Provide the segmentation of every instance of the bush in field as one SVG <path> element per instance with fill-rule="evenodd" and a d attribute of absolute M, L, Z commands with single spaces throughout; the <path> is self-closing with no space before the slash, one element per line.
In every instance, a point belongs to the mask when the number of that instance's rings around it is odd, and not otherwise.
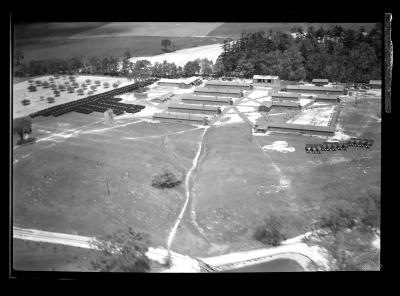
<path fill-rule="evenodd" d="M 99 86 L 101 85 L 101 82 L 98 80 L 97 81 L 96 79 L 95 84 Z"/>
<path fill-rule="evenodd" d="M 325 213 L 321 215 L 318 222 L 319 228 L 323 228 L 328 229 L 334 233 L 338 232 L 344 229 L 348 229 L 354 227 L 356 223 L 355 222 L 355 217 L 357 216 L 355 211 L 349 203 L 342 201 L 341 203 L 340 201 L 335 204 L 327 209 Z"/>
<path fill-rule="evenodd" d="M 264 219 L 262 224 L 257 227 L 254 233 L 254 238 L 262 243 L 267 244 L 273 246 L 279 246 L 281 242 L 286 237 L 281 233 L 282 229 L 282 218 L 273 214 Z"/>
<path fill-rule="evenodd" d="M 60 96 L 60 91 L 56 90 L 53 91 L 53 92 L 56 97 Z"/>
<path fill-rule="evenodd" d="M 94 85 L 93 85 L 90 87 L 93 91 L 96 90 L 97 87 Z"/>
<path fill-rule="evenodd" d="M 65 91 L 66 90 L 66 86 L 61 84 L 61 85 L 58 86 L 59 90 L 61 91 Z"/>
<path fill-rule="evenodd" d="M 50 76 L 49 81 L 53 82 L 55 80 L 53 79 L 55 78 L 51 77 Z"/>
<path fill-rule="evenodd" d="M 92 91 L 89 91 L 88 90 L 87 95 L 91 95 L 95 92 Z"/>
<path fill-rule="evenodd" d="M 68 87 L 68 90 L 67 88 L 68 93 L 74 93 L 74 91 L 75 91 L 73 87 Z"/>
<path fill-rule="evenodd" d="M 118 230 L 117 232 L 98 238 L 94 244 L 99 251 L 95 253 L 95 257 L 91 261 L 91 265 L 94 270 L 104 272 L 147 272 L 151 270 L 150 261 L 146 254 L 148 252 L 148 248 L 150 244 L 150 237 L 148 234 L 134 231 L 130 226 L 127 230 Z"/>
<path fill-rule="evenodd" d="M 69 76 L 68 79 L 71 80 L 75 80 L 75 77 L 73 76 Z"/>
<path fill-rule="evenodd" d="M 87 84 L 91 84 L 91 80 L 90 79 L 86 79 L 85 81 Z"/>
<path fill-rule="evenodd" d="M 108 82 L 104 82 L 103 85 L 104 88 L 109 88 L 109 83 Z"/>
<path fill-rule="evenodd" d="M 30 104 L 30 100 L 26 99 L 25 99 L 21 101 L 22 105 L 24 105 L 25 106 Z"/>
<path fill-rule="evenodd" d="M 29 117 L 21 117 L 23 118 L 18 118 L 13 121 L 13 133 L 18 134 L 16 135 L 20 136 L 20 140 L 17 143 L 17 145 L 24 144 L 22 143 L 29 142 L 25 140 L 25 135 L 32 134 L 31 121 Z"/>
<path fill-rule="evenodd" d="M 50 85 L 50 88 L 54 89 L 53 90 L 57 88 L 57 85 L 53 83 Z"/>
<path fill-rule="evenodd" d="M 37 91 L 37 88 L 34 86 L 32 85 L 28 87 L 28 90 L 31 92 Z"/>
<path fill-rule="evenodd" d="M 82 83 L 81 86 L 83 88 L 88 86 L 84 83 Z"/>
<path fill-rule="evenodd" d="M 48 103 L 54 103 L 55 102 L 55 98 L 53 97 L 48 97 L 47 99 Z"/>
<path fill-rule="evenodd" d="M 29 79 L 28 81 L 29 83 L 33 83 L 35 81 L 33 79 Z"/>
<path fill-rule="evenodd" d="M 50 84 L 46 81 L 42 83 L 42 87 L 45 88 L 49 88 L 50 86 Z"/>
<path fill-rule="evenodd" d="M 42 82 L 41 80 L 37 80 L 36 79 L 35 84 L 39 86 L 40 84 L 41 86 Z"/>
<path fill-rule="evenodd" d="M 84 94 L 84 90 L 82 89 L 78 89 L 77 92 L 78 95 L 83 95 Z"/>
<path fill-rule="evenodd" d="M 172 172 L 168 169 L 163 169 L 162 171 L 152 176 L 152 185 L 153 187 L 162 188 L 170 188 L 174 187 L 178 185 L 182 182 L 181 176 L 177 176 Z"/>
<path fill-rule="evenodd" d="M 70 82 L 69 81 L 65 81 L 64 84 L 66 85 L 70 85 Z"/>
<path fill-rule="evenodd" d="M 115 88 L 116 88 L 120 85 L 118 83 L 114 83 L 111 85 Z"/>
<path fill-rule="evenodd" d="M 77 82 L 73 82 L 75 83 L 72 83 L 72 86 L 75 88 L 79 88 L 79 84 Z"/>

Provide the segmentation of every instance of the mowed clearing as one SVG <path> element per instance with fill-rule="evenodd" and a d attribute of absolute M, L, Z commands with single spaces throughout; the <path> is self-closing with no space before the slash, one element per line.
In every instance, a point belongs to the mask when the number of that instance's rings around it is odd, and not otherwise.
<path fill-rule="evenodd" d="M 254 136 L 251 140 L 249 124 L 241 122 L 230 125 L 216 126 L 209 129 L 204 140 L 204 146 L 197 169 L 194 173 L 192 187 L 193 197 L 191 208 L 196 218 L 196 226 L 190 217 L 186 217 L 185 223 L 179 231 L 173 248 L 178 252 L 194 255 L 210 256 L 248 249 L 262 247 L 253 237 L 255 226 L 269 214 L 278 214 L 284 217 L 284 234 L 289 238 L 308 231 L 318 216 L 331 205 L 343 199 L 350 200 L 368 194 L 380 194 L 381 125 L 379 121 L 381 104 L 378 100 L 365 100 L 356 107 L 351 103 L 345 103 L 339 119 L 339 128 L 345 135 L 371 138 L 376 141 L 370 149 L 351 148 L 346 151 L 324 152 L 318 155 L 305 153 L 304 149 L 305 143 L 317 143 L 327 140 L 323 138 L 284 133 L 270 133 L 265 136 Z M 266 149 L 262 152 L 262 147 L 271 147 L 284 140 L 287 149 Z"/>
<path fill-rule="evenodd" d="M 184 190 L 181 186 L 167 190 L 157 189 L 151 186 L 151 177 L 163 167 L 167 167 L 184 176 L 192 163 L 202 131 L 200 128 L 178 124 L 159 124 L 130 118 L 116 121 L 118 126 L 106 126 L 102 121 L 102 114 L 86 115 L 75 113 L 69 113 L 58 118 L 38 118 L 33 120 L 33 136 L 39 138 L 36 144 L 14 148 L 13 181 L 13 211 L 14 225 L 52 231 L 97 236 L 130 226 L 137 230 L 151 234 L 152 242 L 156 245 L 165 246 L 168 232 L 172 227 L 184 201 Z"/>

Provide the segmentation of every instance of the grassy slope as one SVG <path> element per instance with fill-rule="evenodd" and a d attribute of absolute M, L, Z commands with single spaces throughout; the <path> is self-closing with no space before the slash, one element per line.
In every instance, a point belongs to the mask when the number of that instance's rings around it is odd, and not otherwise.
<path fill-rule="evenodd" d="M 286 141 L 289 146 L 295 147 L 295 152 L 285 154 L 271 150 L 267 152 L 271 159 L 266 158 L 253 144 L 247 141 L 246 127 L 222 127 L 210 129 L 205 138 L 205 146 L 199 166 L 195 173 L 194 198 L 194 205 L 197 215 L 197 222 L 205 232 L 207 240 L 200 241 L 193 236 L 194 230 L 189 226 L 182 227 L 177 236 L 177 241 L 174 246 L 179 251 L 184 251 L 195 254 L 208 255 L 233 251 L 256 246 L 252 236 L 256 223 L 271 213 L 283 215 L 286 219 L 284 232 L 288 238 L 308 231 L 313 221 L 326 208 L 341 199 L 351 199 L 367 193 L 380 194 L 380 143 L 381 125 L 372 116 L 380 116 L 380 101 L 376 100 L 359 104 L 356 109 L 352 103 L 347 103 L 339 121 L 345 132 L 352 136 L 370 137 L 376 140 L 372 149 L 351 148 L 347 151 L 326 152 L 319 155 L 305 154 L 304 143 L 324 141 L 322 139 L 286 134 L 272 134 L 266 137 L 257 137 L 262 145 L 269 145 L 276 141 Z M 277 193 L 265 193 L 279 183 L 279 176 L 271 164 L 271 160 L 276 164 L 291 182 L 290 190 Z"/>
<path fill-rule="evenodd" d="M 172 124 L 167 126 L 140 123 L 135 125 L 130 125 L 102 133 L 83 134 L 65 140 L 57 144 L 45 141 L 16 149 L 13 156 L 20 160 L 14 165 L 14 223 L 19 226 L 69 233 L 75 231 L 83 235 L 99 235 L 111 232 L 117 229 L 131 226 L 138 230 L 150 233 L 153 242 L 156 246 L 165 244 L 167 234 L 180 210 L 184 198 L 182 186 L 168 190 L 156 189 L 151 186 L 151 177 L 162 165 L 169 165 L 182 174 L 190 167 L 200 132 L 194 131 L 187 133 L 184 139 L 171 135 L 166 141 L 163 137 L 136 141 L 122 140 L 122 137 L 135 137 L 164 134 L 169 131 L 180 131 L 190 128 Z M 31 136 L 42 137 L 47 135 L 43 130 L 56 130 L 59 123 L 71 123 L 61 128 L 69 129 L 96 121 L 101 115 L 97 118 L 71 113 L 56 119 L 51 118 L 34 120 L 33 130 L 37 132 Z M 98 129 L 105 128 L 101 123 L 90 127 Z M 111 195 L 107 194 L 107 178 Z"/>

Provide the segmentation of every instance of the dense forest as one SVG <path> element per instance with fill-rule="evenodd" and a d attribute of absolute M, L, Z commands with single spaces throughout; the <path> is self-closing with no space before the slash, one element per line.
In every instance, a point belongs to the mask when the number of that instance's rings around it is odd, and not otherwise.
<path fill-rule="evenodd" d="M 174 78 L 183 76 L 202 75 L 231 76 L 245 78 L 251 78 L 254 74 L 265 75 L 278 75 L 280 79 L 297 81 L 302 80 L 310 81 L 314 78 L 327 78 L 332 81 L 339 82 L 346 82 L 365 83 L 372 79 L 381 79 L 382 33 L 381 24 L 377 24 L 367 33 L 362 26 L 359 30 L 345 29 L 337 25 L 327 29 L 322 28 L 317 29 L 311 26 L 304 32 L 301 27 L 292 28 L 292 34 L 285 33 L 278 31 L 243 33 L 240 39 L 234 41 L 225 39 L 222 52 L 215 64 L 211 61 L 206 59 L 190 61 L 183 67 L 179 67 L 172 63 L 165 62 L 152 64 L 146 60 L 133 63 L 129 61 L 130 56 L 129 51 L 125 53 L 123 58 L 108 57 L 100 58 L 94 57 L 86 61 L 81 57 L 74 57 L 66 60 L 60 59 L 32 60 L 28 63 L 23 63 L 23 53 L 18 51 L 14 53 L 13 73 L 15 77 L 27 77 L 51 74 L 71 74 L 76 73 L 102 75 L 124 76 L 135 79 L 145 78 L 149 76 Z"/>
<path fill-rule="evenodd" d="M 292 34 L 283 33 L 278 31 L 260 32 L 245 34 L 238 40 L 230 42 L 226 40 L 223 46 L 223 51 L 216 63 L 215 70 L 219 75 L 237 76 L 250 78 L 255 74 L 276 75 L 285 80 L 311 80 L 315 78 L 327 78 L 332 81 L 343 82 L 367 82 L 371 79 L 381 79 L 382 31 L 381 24 L 377 24 L 367 33 L 362 26 L 357 32 L 351 29 L 344 30 L 341 26 L 336 25 L 328 29 L 309 27 L 305 33 L 300 27 L 292 29 Z"/>

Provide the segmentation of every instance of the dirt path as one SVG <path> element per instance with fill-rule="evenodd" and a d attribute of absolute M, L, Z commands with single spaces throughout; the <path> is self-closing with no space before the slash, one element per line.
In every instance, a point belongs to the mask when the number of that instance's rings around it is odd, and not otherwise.
<path fill-rule="evenodd" d="M 202 135 L 199 143 L 199 147 L 195 157 L 193 161 L 192 167 L 191 167 L 186 175 L 185 179 L 186 195 L 186 199 L 179 216 L 178 217 L 176 221 L 174 226 L 170 232 L 168 237 L 167 244 L 168 249 L 170 249 L 173 240 L 176 233 L 178 227 L 181 221 L 187 207 L 190 197 L 190 188 L 189 183 L 192 172 L 196 169 L 198 162 L 199 157 L 202 149 L 203 143 L 203 139 L 206 132 L 209 127 L 204 127 L 204 131 Z"/>

